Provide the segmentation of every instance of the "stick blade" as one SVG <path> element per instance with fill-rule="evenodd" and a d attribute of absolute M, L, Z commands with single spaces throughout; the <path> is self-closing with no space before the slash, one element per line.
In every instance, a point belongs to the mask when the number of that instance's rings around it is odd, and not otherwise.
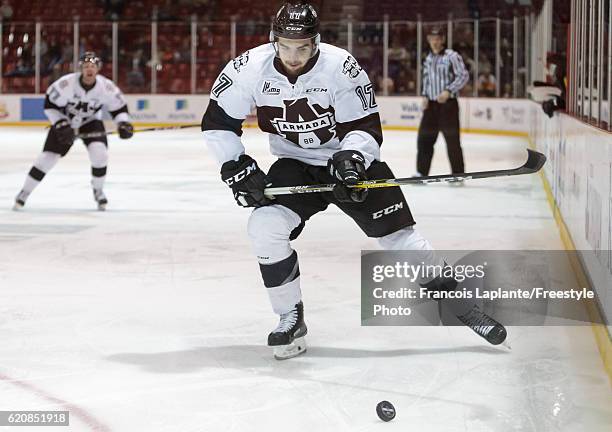
<path fill-rule="evenodd" d="M 547 159 L 545 155 L 539 152 L 529 149 L 527 149 L 528 154 L 528 158 L 522 168 L 531 172 L 536 172 L 540 170 L 545 164 Z"/>

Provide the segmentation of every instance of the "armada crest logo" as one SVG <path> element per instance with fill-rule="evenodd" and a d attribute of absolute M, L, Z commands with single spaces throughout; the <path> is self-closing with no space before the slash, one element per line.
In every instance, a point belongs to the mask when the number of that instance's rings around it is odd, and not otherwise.
<path fill-rule="evenodd" d="M 335 129 L 336 125 L 335 117 L 333 108 L 323 108 L 317 104 L 310 105 L 307 98 L 303 98 L 296 100 L 284 100 L 285 107 L 282 112 L 278 112 L 270 121 L 276 133 L 281 136 L 303 147 L 310 147 L 322 145 L 328 142 L 336 137 Z"/>

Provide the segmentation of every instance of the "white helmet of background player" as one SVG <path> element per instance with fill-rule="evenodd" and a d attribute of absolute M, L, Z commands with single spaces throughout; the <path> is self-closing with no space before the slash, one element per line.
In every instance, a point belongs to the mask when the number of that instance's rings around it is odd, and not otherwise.
<path fill-rule="evenodd" d="M 100 58 L 93 52 L 91 51 L 86 51 L 80 58 L 79 63 L 79 67 L 82 68 L 84 64 L 88 63 L 92 63 L 97 66 L 98 70 L 100 70 L 102 66 L 102 62 Z"/>
<path fill-rule="evenodd" d="M 81 75 L 85 83 L 90 85 L 94 82 L 99 71 L 102 66 L 101 60 L 94 52 L 88 51 L 83 54 L 80 59 L 79 64 Z"/>
<path fill-rule="evenodd" d="M 278 42 L 279 38 L 298 40 L 310 39 L 313 43 L 313 48 L 311 56 L 314 57 L 318 51 L 320 40 L 319 28 L 320 24 L 318 16 L 313 6 L 307 3 L 299 2 L 287 2 L 278 11 L 274 19 L 272 29 L 270 36 L 270 41 L 274 43 L 278 56 Z"/>

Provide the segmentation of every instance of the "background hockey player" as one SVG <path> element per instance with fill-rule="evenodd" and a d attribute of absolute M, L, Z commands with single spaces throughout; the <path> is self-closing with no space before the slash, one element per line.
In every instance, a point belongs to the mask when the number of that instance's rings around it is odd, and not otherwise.
<path fill-rule="evenodd" d="M 231 189 L 238 205 L 255 208 L 248 221 L 248 230 L 273 310 L 281 319 L 268 338 L 268 345 L 274 347 L 275 357 L 281 359 L 304 353 L 306 328 L 301 294 L 298 256 L 289 243 L 299 236 L 309 218 L 334 204 L 355 221 L 366 235 L 377 239 L 383 248 L 419 251 L 420 261 L 434 265 L 442 264 L 430 245 L 413 227 L 415 222 L 400 188 L 358 189 L 347 186 L 368 178 L 393 178 L 393 174 L 387 164 L 380 160 L 380 146 L 383 140 L 381 124 L 372 86 L 366 73 L 348 51 L 320 42 L 318 17 L 313 7 L 307 4 L 287 3 L 279 10 L 274 20 L 270 43 L 246 52 L 229 63 L 217 79 L 212 89 L 210 102 L 201 124 L 207 144 L 221 166 L 221 178 Z M 271 152 L 278 158 L 266 175 L 252 158 L 246 154 L 240 138 L 242 122 L 256 105 L 259 128 L 269 133 Z M 271 201 L 263 194 L 267 185 L 276 187 L 317 183 L 337 183 L 333 193 L 282 195 Z M 479 312 L 479 317 L 486 317 L 491 325 L 479 333 L 493 343 L 500 343 L 505 337 L 505 328 Z M 398 210 L 374 219 L 373 214 L 391 206 Z M 439 287 L 444 281 L 428 281 L 433 289 Z"/>
<path fill-rule="evenodd" d="M 18 210 L 23 207 L 30 194 L 62 157 L 68 153 L 75 139 L 75 133 L 93 134 L 98 136 L 83 139 L 91 164 L 93 194 L 99 210 L 104 210 L 107 204 L 107 199 L 103 190 L 107 171 L 108 145 L 102 120 L 102 108 L 106 107 L 116 124 L 120 138 L 125 139 L 131 138 L 133 134 L 133 127 L 130 121 L 127 105 L 122 93 L 112 81 L 98 74 L 102 61 L 92 52 L 86 52 L 80 59 L 80 72 L 66 75 L 53 83 L 47 90 L 44 108 L 45 113 L 52 125 L 48 133 L 42 152 L 35 161 L 27 176 L 23 187 L 15 199 L 14 209 Z"/>

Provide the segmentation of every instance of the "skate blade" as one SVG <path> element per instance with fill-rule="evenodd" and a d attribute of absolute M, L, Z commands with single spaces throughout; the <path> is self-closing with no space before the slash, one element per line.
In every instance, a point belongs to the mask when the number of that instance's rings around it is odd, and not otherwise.
<path fill-rule="evenodd" d="M 291 343 L 292 344 L 275 346 L 273 347 L 274 357 L 277 360 L 283 360 L 292 358 L 297 356 L 306 352 L 307 348 L 304 336 L 296 339 Z"/>
<path fill-rule="evenodd" d="M 98 204 L 98 208 L 97 206 L 98 211 L 105 211 L 106 209 L 106 204 Z"/>
<path fill-rule="evenodd" d="M 21 211 L 23 208 L 25 206 L 18 203 L 15 203 L 12 208 L 13 211 Z"/>

